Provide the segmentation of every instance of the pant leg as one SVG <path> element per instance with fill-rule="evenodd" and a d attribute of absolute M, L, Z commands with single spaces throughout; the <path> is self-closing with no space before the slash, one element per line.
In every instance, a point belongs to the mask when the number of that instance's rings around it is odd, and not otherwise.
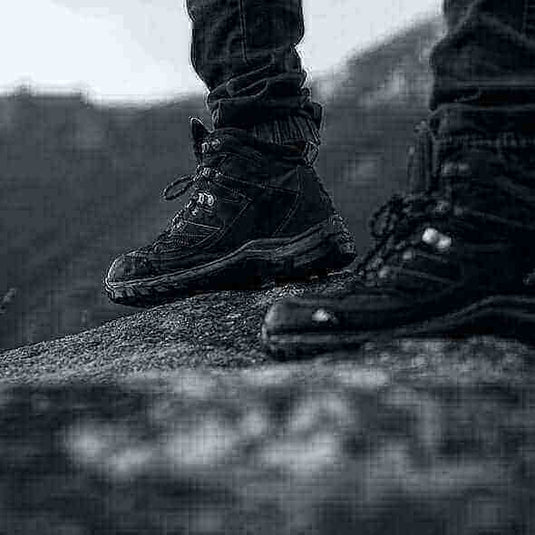
<path fill-rule="evenodd" d="M 429 175 L 413 173 L 411 180 L 416 189 L 427 188 L 442 177 L 440 171 L 443 162 L 450 158 L 463 158 L 471 151 L 488 151 L 489 161 L 501 164 L 495 169 L 503 179 L 503 187 L 532 195 L 535 140 L 535 0 L 444 0 L 444 10 L 447 26 L 446 35 L 436 46 L 431 55 L 431 67 L 435 78 L 430 105 L 433 112 L 427 124 L 431 127 L 423 129 L 415 157 L 431 162 Z"/>
<path fill-rule="evenodd" d="M 319 105 L 311 103 L 309 91 L 304 86 L 306 75 L 295 47 L 303 37 L 304 27 L 301 0 L 187 0 L 187 8 L 192 21 L 192 62 L 195 69 L 210 91 L 207 101 L 215 127 L 237 126 L 245 127 L 291 115 L 303 115 L 319 120 L 320 112 Z"/>
<path fill-rule="evenodd" d="M 447 26 L 447 35 L 435 48 L 431 57 L 431 66 L 434 76 L 434 85 L 430 108 L 434 109 L 443 104 L 462 103 L 489 106 L 535 103 L 535 0 L 444 0 L 444 10 Z"/>

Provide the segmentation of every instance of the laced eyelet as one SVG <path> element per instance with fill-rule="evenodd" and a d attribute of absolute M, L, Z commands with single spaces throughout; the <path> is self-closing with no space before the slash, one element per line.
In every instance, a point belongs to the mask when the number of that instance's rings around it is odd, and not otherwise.
<path fill-rule="evenodd" d="M 440 239 L 440 235 L 439 231 L 434 228 L 430 227 L 427 227 L 423 233 L 421 238 L 423 242 L 429 245 L 436 245 Z"/>
<path fill-rule="evenodd" d="M 381 267 L 383 265 L 384 261 L 382 258 L 378 257 L 371 262 L 371 263 L 370 267 L 373 269 L 377 269 Z"/>
<path fill-rule="evenodd" d="M 204 154 L 211 151 L 215 151 L 219 150 L 222 144 L 221 140 L 217 138 L 214 139 L 210 141 L 206 141 L 201 144 L 201 152 Z"/>
<path fill-rule="evenodd" d="M 410 261 L 414 260 L 415 256 L 415 254 L 413 250 L 409 249 L 402 254 L 402 259 L 405 261 Z"/>
<path fill-rule="evenodd" d="M 459 162 L 457 166 L 457 170 L 460 175 L 466 176 L 470 174 L 471 172 L 471 168 L 469 164 L 465 162 Z"/>
<path fill-rule="evenodd" d="M 447 162 L 442 165 L 440 173 L 442 177 L 448 177 L 454 175 L 456 171 L 457 165 L 453 162 Z"/>
<path fill-rule="evenodd" d="M 451 248 L 452 244 L 452 239 L 450 236 L 443 234 L 437 230 L 429 226 L 424 232 L 422 236 L 422 241 L 428 245 L 433 247 L 442 252 L 446 251 Z"/>
<path fill-rule="evenodd" d="M 410 244 L 406 241 L 408 240 L 403 240 L 394 247 L 395 251 L 399 253 L 404 251 L 408 248 Z"/>
<path fill-rule="evenodd" d="M 434 211 L 435 213 L 440 215 L 445 214 L 451 209 L 451 204 L 447 201 L 442 199 L 438 201 L 437 200 L 436 206 L 435 204 Z"/>
<path fill-rule="evenodd" d="M 535 284 L 535 271 L 532 271 L 525 276 L 523 280 L 523 284 L 526 286 L 534 286 Z"/>
<path fill-rule="evenodd" d="M 215 198 L 211 193 L 207 192 L 198 192 L 197 195 L 197 200 L 198 204 L 202 205 L 206 205 L 210 207 L 212 207 L 213 206 L 215 202 Z"/>
<path fill-rule="evenodd" d="M 386 267 L 381 268 L 378 273 L 377 275 L 378 277 L 379 278 L 384 280 L 385 279 L 389 276 L 391 271 L 390 268 L 385 266 Z"/>
<path fill-rule="evenodd" d="M 450 177 L 455 175 L 464 176 L 468 176 L 471 172 L 471 168 L 469 164 L 465 162 L 445 162 L 441 168 L 441 176 L 446 177 Z"/>
<path fill-rule="evenodd" d="M 448 236 L 442 235 L 436 245 L 436 247 L 440 252 L 444 252 L 450 249 L 452 245 L 452 238 Z"/>
<path fill-rule="evenodd" d="M 312 320 L 317 323 L 321 323 L 336 322 L 336 317 L 326 310 L 322 308 L 320 308 L 315 311 L 312 316 Z"/>

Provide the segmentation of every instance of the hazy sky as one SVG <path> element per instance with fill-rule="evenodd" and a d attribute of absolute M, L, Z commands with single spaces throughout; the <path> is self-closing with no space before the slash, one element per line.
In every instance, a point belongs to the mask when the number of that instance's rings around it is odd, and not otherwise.
<path fill-rule="evenodd" d="M 160 98 L 203 89 L 189 63 L 189 24 L 183 0 L 12 0 L 5 6 L 0 21 L 0 47 L 3 52 L 0 74 L 0 89 L 9 89 L 22 83 L 54 89 L 74 87 L 88 91 L 94 98 L 135 100 Z M 304 62 L 312 76 L 320 74 L 339 64 L 352 50 L 365 47 L 421 16 L 439 11 L 441 0 L 304 0 L 307 35 L 301 47 Z"/>

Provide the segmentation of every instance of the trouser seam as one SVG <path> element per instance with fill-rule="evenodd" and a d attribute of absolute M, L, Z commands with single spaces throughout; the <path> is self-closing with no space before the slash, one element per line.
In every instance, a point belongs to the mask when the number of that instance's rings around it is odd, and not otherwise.
<path fill-rule="evenodd" d="M 535 34 L 535 5 L 533 4 L 533 0 L 525 0 L 524 9 L 523 20 L 523 24 L 522 31 L 525 36 L 529 38 Z"/>
<path fill-rule="evenodd" d="M 514 148 L 535 147 L 535 137 L 523 137 L 513 132 L 505 132 L 494 137 L 483 137 L 476 135 L 463 135 L 441 136 L 436 140 L 439 145 L 462 145 L 467 144 L 473 147 L 507 147 Z"/>
<path fill-rule="evenodd" d="M 249 62 L 248 56 L 247 43 L 247 29 L 246 22 L 245 11 L 243 3 L 243 0 L 238 0 L 239 6 L 239 12 L 240 24 L 242 35 L 242 48 L 243 58 L 245 62 Z"/>

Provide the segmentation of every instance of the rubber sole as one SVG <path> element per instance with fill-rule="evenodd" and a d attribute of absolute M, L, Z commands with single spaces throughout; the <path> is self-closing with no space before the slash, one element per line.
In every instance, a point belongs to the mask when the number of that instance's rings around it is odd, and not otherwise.
<path fill-rule="evenodd" d="M 330 333 L 307 332 L 279 333 L 268 332 L 265 325 L 262 330 L 262 338 L 266 347 L 277 360 L 303 359 L 322 353 L 357 348 L 369 341 L 376 341 L 406 338 L 430 338 L 444 336 L 458 338 L 476 335 L 494 335 L 507 338 L 514 338 L 531 345 L 535 344 L 535 297 L 516 295 L 491 296 L 448 314 L 431 318 L 427 320 L 390 329 L 359 332 L 355 330 L 349 332 L 337 331 Z"/>
<path fill-rule="evenodd" d="M 119 304 L 144 307 L 162 303 L 181 297 L 220 290 L 255 289 L 274 282 L 305 279 L 312 276 L 321 275 L 343 268 L 352 262 L 356 255 L 354 242 L 341 216 L 334 215 L 328 219 L 291 238 L 275 238 L 250 241 L 239 248 L 214 261 L 188 269 L 148 278 L 117 282 L 106 279 L 104 285 L 110 299 Z"/>

